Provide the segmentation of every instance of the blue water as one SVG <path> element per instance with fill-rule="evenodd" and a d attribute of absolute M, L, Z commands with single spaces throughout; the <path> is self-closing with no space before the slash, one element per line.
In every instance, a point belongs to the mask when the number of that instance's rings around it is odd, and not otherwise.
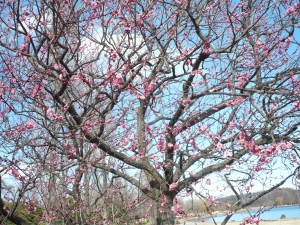
<path fill-rule="evenodd" d="M 261 220 L 276 220 L 280 219 L 281 215 L 283 214 L 285 215 L 287 219 L 296 218 L 300 218 L 300 210 L 299 205 L 295 205 L 293 206 L 289 206 L 273 208 L 269 210 L 264 212 L 257 217 Z M 236 221 L 241 221 L 246 217 L 250 217 L 249 212 L 253 217 L 258 210 L 252 210 L 248 212 L 237 212 L 233 214 L 229 221 L 235 220 Z M 216 222 L 222 222 L 225 218 L 227 216 L 216 216 L 214 218 Z M 206 219 L 206 222 L 213 222 L 212 219 Z"/>

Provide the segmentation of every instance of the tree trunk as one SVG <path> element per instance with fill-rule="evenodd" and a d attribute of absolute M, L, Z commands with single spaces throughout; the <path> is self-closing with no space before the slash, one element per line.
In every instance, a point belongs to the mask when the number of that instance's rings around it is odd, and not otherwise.
<path fill-rule="evenodd" d="M 108 176 L 107 178 L 108 173 L 107 172 L 103 170 L 102 172 L 103 182 L 103 188 L 104 192 L 107 192 L 108 190 Z M 108 224 L 108 209 L 107 204 L 104 204 L 103 219 L 103 223 L 104 225 Z M 109 194 L 104 195 L 107 197 L 108 195 Z"/>
<path fill-rule="evenodd" d="M 163 206 L 161 206 L 161 202 L 158 202 L 156 209 L 155 216 L 155 221 L 154 225 L 174 225 L 175 223 L 175 218 L 176 218 L 175 214 L 171 211 L 171 207 L 173 206 L 173 201 L 174 197 L 170 195 L 166 195 L 165 205 Z"/>

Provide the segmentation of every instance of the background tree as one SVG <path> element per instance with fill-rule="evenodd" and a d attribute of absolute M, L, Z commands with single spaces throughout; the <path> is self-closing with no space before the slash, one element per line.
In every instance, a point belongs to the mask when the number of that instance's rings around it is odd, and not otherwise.
<path fill-rule="evenodd" d="M 203 190 L 214 181 L 208 176 L 215 173 L 223 179 L 222 188 L 231 190 L 238 198 L 233 211 L 246 206 L 283 184 L 286 180 L 297 173 L 299 162 L 298 144 L 299 140 L 299 43 L 296 37 L 300 3 L 290 1 L 202 1 L 198 0 L 172 1 L 90 1 L 58 0 L 28 1 L 15 0 L 0 2 L 1 88 L 1 124 L 3 145 L 1 158 L 4 168 L 1 172 L 11 174 L 23 188 L 16 191 L 25 205 L 24 194 L 31 190 L 40 197 L 38 205 L 52 205 L 53 209 L 45 210 L 44 221 L 55 223 L 57 204 L 52 204 L 54 191 L 73 198 L 77 208 L 74 212 L 70 207 L 65 211 L 77 216 L 76 223 L 90 224 L 92 218 L 81 213 L 90 211 L 91 205 L 85 205 L 92 171 L 95 179 L 104 178 L 102 184 L 107 187 L 105 176 L 119 177 L 137 188 L 144 196 L 153 201 L 156 212 L 155 224 L 174 224 L 174 215 L 181 213 L 181 207 L 176 198 L 179 193 L 187 194 L 194 192 L 206 200 L 210 207 L 216 204 L 211 193 Z M 241 202 L 242 194 L 251 194 L 251 188 L 263 179 L 274 180 L 256 197 Z M 96 205 L 92 212 L 99 211 L 100 217 L 94 218 L 99 221 L 109 212 L 103 207 Z M 272 178 L 275 168 L 287 170 L 278 181 Z M 19 225 L 24 223 L 11 213 L 6 218 Z M 228 221 L 233 212 L 229 212 L 223 224 Z M 110 192 L 114 197 L 116 189 L 110 187 Z M 123 208 L 127 207 L 128 201 L 122 201 Z M 3 208 L 1 212 L 5 217 L 8 212 Z M 140 179 L 140 174 L 145 174 L 146 180 Z M 139 204 L 132 199 L 132 204 Z"/>
<path fill-rule="evenodd" d="M 275 204 L 278 205 L 282 205 L 283 201 L 283 198 L 281 197 L 277 197 L 275 200 Z"/>
<path fill-rule="evenodd" d="M 191 214 L 195 216 L 195 215 L 200 217 L 201 216 L 206 213 L 207 209 L 203 200 L 198 199 L 196 200 L 192 199 L 188 199 L 188 200 L 184 202 L 180 202 L 183 207 L 186 214 L 191 215 Z"/>

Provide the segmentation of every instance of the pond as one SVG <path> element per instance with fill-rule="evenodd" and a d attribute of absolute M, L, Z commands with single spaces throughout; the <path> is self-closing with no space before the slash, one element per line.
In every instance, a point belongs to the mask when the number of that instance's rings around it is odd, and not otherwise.
<path fill-rule="evenodd" d="M 258 216 L 259 220 L 276 220 L 280 219 L 281 215 L 285 215 L 287 219 L 298 218 L 300 218 L 300 210 L 299 205 L 294 205 L 292 206 L 286 206 L 273 208 L 269 209 Z M 245 217 L 250 217 L 250 213 L 253 217 L 258 211 L 259 210 L 250 210 L 249 212 L 247 211 L 241 212 L 237 212 L 231 217 L 229 221 L 243 221 Z M 215 221 L 217 222 L 221 222 L 225 219 L 225 215 L 221 216 L 218 216 L 214 217 Z M 209 218 L 204 221 L 206 222 L 212 222 L 212 218 Z M 197 220 L 198 221 L 202 221 L 202 217 L 201 219 Z"/>

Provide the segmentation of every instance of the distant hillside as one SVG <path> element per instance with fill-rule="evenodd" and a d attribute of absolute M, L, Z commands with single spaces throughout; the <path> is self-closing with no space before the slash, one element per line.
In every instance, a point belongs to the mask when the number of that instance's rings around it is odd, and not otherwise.
<path fill-rule="evenodd" d="M 262 197 L 253 203 L 250 207 L 274 206 L 275 205 L 292 205 L 299 204 L 297 190 L 289 188 L 280 188 L 273 191 Z M 204 202 L 198 199 L 190 200 L 181 200 L 180 203 L 184 206 L 185 213 L 199 215 L 206 211 L 207 211 Z M 218 211 L 228 210 L 225 205 L 234 205 L 237 201 L 237 197 L 233 195 L 231 196 L 225 197 L 217 199 L 214 199 L 214 202 L 218 202 L 221 203 L 216 205 L 214 204 L 211 209 Z M 251 199 L 248 198 L 254 198 L 261 193 L 260 192 L 250 193 L 247 195 L 242 196 L 242 202 L 247 202 Z"/>
<path fill-rule="evenodd" d="M 283 205 L 290 205 L 299 204 L 298 196 L 297 194 L 297 190 L 289 188 L 279 188 L 267 194 L 254 202 L 251 206 L 252 207 L 266 206 Z M 231 196 L 225 197 L 215 200 L 223 204 L 221 204 L 218 206 L 214 209 L 221 210 L 224 208 L 224 204 L 231 204 L 237 202 L 237 197 L 233 195 Z M 246 201 L 246 199 L 253 198 L 254 198 L 261 193 L 259 192 L 255 192 L 243 197 L 242 201 Z"/>

